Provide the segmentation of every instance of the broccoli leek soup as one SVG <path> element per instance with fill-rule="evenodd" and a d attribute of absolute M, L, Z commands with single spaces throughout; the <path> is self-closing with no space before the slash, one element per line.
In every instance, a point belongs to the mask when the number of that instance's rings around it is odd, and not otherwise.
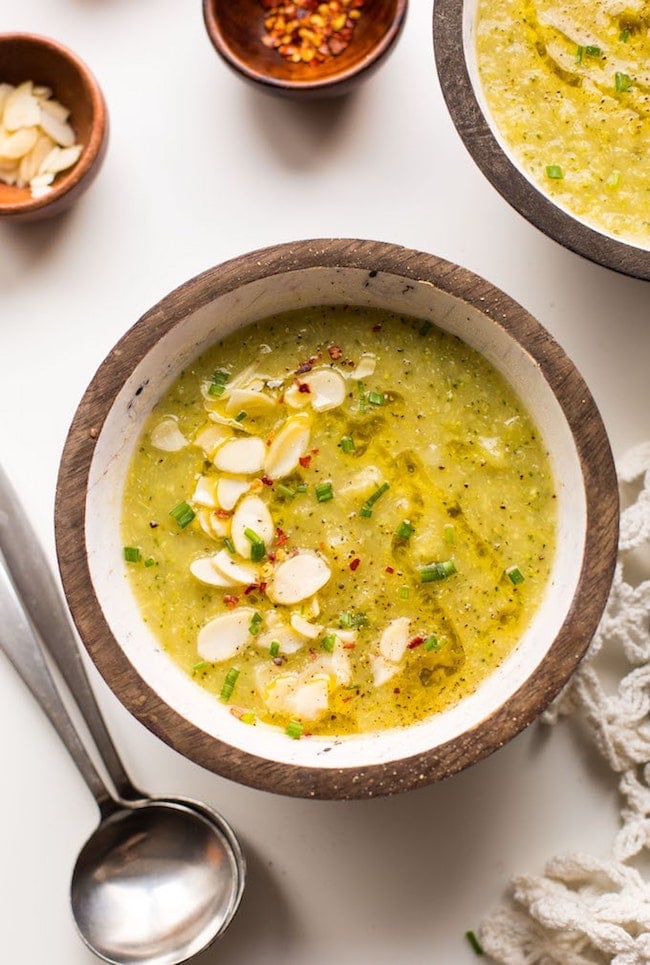
<path fill-rule="evenodd" d="M 478 0 L 476 27 L 477 67 L 484 95 L 499 132 L 526 174 L 559 204 L 594 228 L 644 248 L 650 248 L 650 0 L 599 0 L 590 4 L 582 0 Z"/>
<path fill-rule="evenodd" d="M 279 315 L 226 336 L 183 373 L 154 409 L 134 455 L 125 486 L 123 520 L 126 568 L 144 618 L 174 660 L 246 723 L 261 721 L 283 728 L 290 737 L 356 733 L 411 724 L 448 707 L 470 693 L 513 649 L 541 599 L 552 562 L 556 523 L 554 484 L 544 444 L 512 389 L 486 360 L 459 340 L 427 322 L 356 307 L 322 307 Z"/>

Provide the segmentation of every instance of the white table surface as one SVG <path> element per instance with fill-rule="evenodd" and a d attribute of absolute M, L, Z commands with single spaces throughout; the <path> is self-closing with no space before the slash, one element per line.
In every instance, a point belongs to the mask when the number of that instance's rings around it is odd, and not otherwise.
<path fill-rule="evenodd" d="M 209 266 L 257 247 L 298 238 L 344 236 L 391 241 L 435 253 L 473 270 L 509 292 L 551 331 L 581 370 L 600 406 L 616 456 L 649 436 L 650 286 L 615 274 L 567 252 L 529 225 L 496 194 L 467 155 L 445 110 L 433 63 L 430 2 L 413 0 L 399 44 L 383 68 L 356 93 L 342 102 L 309 106 L 277 100 L 242 83 L 217 58 L 204 31 L 199 0 L 26 0 L 10 5 L 4 0 L 1 30 L 31 30 L 63 40 L 91 65 L 106 94 L 112 127 L 108 157 L 96 183 L 67 217 L 33 226 L 0 225 L 0 454 L 54 563 L 53 502 L 59 458 L 74 410 L 95 369 L 119 336 L 165 293 Z M 459 965 L 476 961 L 463 936 L 494 906 L 513 872 L 540 871 L 546 858 L 573 847 L 606 855 L 618 822 L 615 782 L 570 724 L 534 726 L 491 758 L 445 783 L 390 799 L 343 803 L 287 799 L 232 784 L 182 759 L 130 717 L 91 668 L 98 696 L 136 782 L 154 792 L 200 797 L 218 807 L 239 831 L 250 865 L 242 907 L 225 937 L 196 960 L 203 965 L 358 965 L 364 963 Z M 96 808 L 58 740 L 5 659 L 0 662 L 0 909 L 0 960 L 15 965 L 88 965 L 95 960 L 77 938 L 68 903 L 69 878 L 78 849 L 97 821 Z"/>

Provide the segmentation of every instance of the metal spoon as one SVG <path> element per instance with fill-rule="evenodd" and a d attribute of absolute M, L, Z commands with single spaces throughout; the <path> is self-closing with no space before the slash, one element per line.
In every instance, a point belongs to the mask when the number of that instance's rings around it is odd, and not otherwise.
<path fill-rule="evenodd" d="M 206 805 L 181 798 L 153 799 L 144 796 L 131 782 L 110 737 L 90 687 L 67 615 L 41 548 L 1 467 L 0 470 L 0 645 L 50 719 L 99 805 L 101 822 L 80 853 L 73 874 L 71 888 L 72 909 L 80 935 L 95 955 L 117 965 L 179 965 L 207 947 L 228 925 L 239 904 L 244 885 L 245 861 L 239 844 L 227 821 Z M 45 661 L 42 645 L 27 614 L 46 642 L 50 657 L 64 677 L 115 788 L 112 794 L 87 752 Z"/>

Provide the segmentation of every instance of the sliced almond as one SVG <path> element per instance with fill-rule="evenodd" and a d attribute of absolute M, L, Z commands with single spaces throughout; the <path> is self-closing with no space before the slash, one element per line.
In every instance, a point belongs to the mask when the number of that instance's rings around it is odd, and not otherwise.
<path fill-rule="evenodd" d="M 357 380 L 367 378 L 374 374 L 377 362 L 376 356 L 370 353 L 363 353 L 356 367 L 349 374 L 349 378 Z"/>
<path fill-rule="evenodd" d="M 205 508 L 214 509 L 219 505 L 216 495 L 217 482 L 216 478 L 202 475 L 198 478 L 192 498 L 192 502 L 197 505 Z"/>
<path fill-rule="evenodd" d="M 280 713 L 303 720 L 316 720 L 327 711 L 329 699 L 329 676 L 322 673 L 308 676 L 295 674 L 279 674 L 265 688 L 262 695 L 269 710 L 273 713 Z"/>
<path fill-rule="evenodd" d="M 267 547 L 271 543 L 275 530 L 273 519 L 265 502 L 259 496 L 251 495 L 243 498 L 238 504 L 233 514 L 231 528 L 231 535 L 235 548 L 240 555 L 247 559 L 251 557 L 252 547 L 251 541 L 246 535 L 247 530 L 251 531 L 257 535 Z"/>
<path fill-rule="evenodd" d="M 8 132 L 14 132 L 24 128 L 36 127 L 40 123 L 41 117 L 40 105 L 38 99 L 33 96 L 33 85 L 31 81 L 27 81 L 17 86 L 8 96 L 4 104 L 3 125 Z"/>
<path fill-rule="evenodd" d="M 275 480 L 280 479 L 294 471 L 307 450 L 309 443 L 311 428 L 311 419 L 309 414 L 300 412 L 289 417 L 282 426 L 273 439 L 267 452 L 263 467 L 265 472 L 270 478 Z"/>
<path fill-rule="evenodd" d="M 189 569 L 193 576 L 201 582 L 213 586 L 226 588 L 239 585 L 236 581 L 230 580 L 213 565 L 213 557 L 203 557 L 193 561 L 190 565 Z"/>
<path fill-rule="evenodd" d="M 166 416 L 158 422 L 151 432 L 150 439 L 152 445 L 159 450 L 171 452 L 179 451 L 188 445 L 188 441 L 179 428 L 177 419 L 173 416 Z"/>
<path fill-rule="evenodd" d="M 274 641 L 278 643 L 280 653 L 286 655 L 292 654 L 305 647 L 305 638 L 296 632 L 284 622 L 279 622 L 274 624 L 271 628 L 263 633 L 258 635 L 256 641 L 260 649 L 269 650 Z"/>
<path fill-rule="evenodd" d="M 212 562 L 215 568 L 224 576 L 236 584 L 247 586 L 259 582 L 260 568 L 248 562 L 240 561 L 224 549 L 219 552 L 212 558 Z"/>
<path fill-rule="evenodd" d="M 277 405 L 276 399 L 261 391 L 248 388 L 236 388 L 231 391 L 226 403 L 225 409 L 228 414 L 235 415 L 244 410 L 248 415 L 265 414 L 273 410 Z"/>
<path fill-rule="evenodd" d="M 398 663 L 402 658 L 409 640 L 411 622 L 409 617 L 400 617 L 391 621 L 383 631 L 379 643 L 379 651 L 382 657 L 394 663 Z"/>
<path fill-rule="evenodd" d="M 202 449 L 209 458 L 212 458 L 217 448 L 229 439 L 233 437 L 233 433 L 231 429 L 210 422 L 206 424 L 198 431 L 192 443 Z"/>
<path fill-rule="evenodd" d="M 204 659 L 211 662 L 217 662 L 225 660 L 235 655 L 247 642 L 250 636 L 249 631 L 251 620 L 256 611 L 249 607 L 240 607 L 230 612 L 218 616 L 205 625 L 198 633 L 197 647 L 199 655 Z"/>
<path fill-rule="evenodd" d="M 222 539 L 230 535 L 230 518 L 223 518 L 215 511 L 208 508 L 199 508 L 197 514 L 197 518 L 204 533 L 211 538 L 218 539 Z"/>
<path fill-rule="evenodd" d="M 70 115 L 70 110 L 56 100 L 51 99 L 51 91 L 47 88 L 38 88 L 34 87 L 34 95 L 39 97 L 41 110 L 50 115 L 62 123 L 66 122 Z"/>
<path fill-rule="evenodd" d="M 229 476 L 221 476 L 218 481 L 216 490 L 216 494 L 218 505 L 224 509 L 229 511 L 233 509 L 240 498 L 243 495 L 249 490 L 251 484 L 250 480 L 241 477 Z"/>
<path fill-rule="evenodd" d="M 74 145 L 63 147 L 55 146 L 44 159 L 41 164 L 39 170 L 40 174 L 49 173 L 56 174 L 68 169 L 74 165 L 80 157 L 82 150 L 81 145 Z"/>
<path fill-rule="evenodd" d="M 314 552 L 310 551 L 304 551 L 277 564 L 268 583 L 267 594 L 272 601 L 278 604 L 289 606 L 296 604 L 312 596 L 326 584 L 331 576 L 331 571 L 324 559 Z"/>
<path fill-rule="evenodd" d="M 376 687 L 380 687 L 394 676 L 399 671 L 399 665 L 387 660 L 380 655 L 370 655 L 369 660 L 373 676 L 373 682 Z"/>
<path fill-rule="evenodd" d="M 310 405 L 310 392 L 300 388 L 302 383 L 298 381 L 294 381 L 285 391 L 283 395 L 283 400 L 290 408 L 297 409 L 304 409 Z"/>
<path fill-rule="evenodd" d="M 46 109 L 41 108 L 39 121 L 42 131 L 50 136 L 60 147 L 65 148 L 72 147 L 75 143 L 75 136 L 73 128 L 66 121 L 62 121 L 52 113 Z"/>
<path fill-rule="evenodd" d="M 12 133 L 0 130 L 0 160 L 3 161 L 19 159 L 29 152 L 34 146 L 38 140 L 39 132 L 38 127 L 31 127 L 27 128 L 22 128 Z"/>
<path fill-rule="evenodd" d="M 40 134 L 33 148 L 25 155 L 21 159 L 19 169 L 19 177 L 24 185 L 30 183 L 37 175 L 40 169 L 41 163 L 54 146 L 54 142 L 45 134 Z"/>
<path fill-rule="evenodd" d="M 0 124 L 2 121 L 3 115 L 6 102 L 9 96 L 15 89 L 14 85 L 9 84 L 4 82 L 0 84 Z"/>
<path fill-rule="evenodd" d="M 234 474 L 255 474 L 260 472 L 264 467 L 266 448 L 262 439 L 253 436 L 244 438 L 235 438 L 227 441 L 217 449 L 213 459 L 215 466 L 222 471 Z"/>
<path fill-rule="evenodd" d="M 346 384 L 342 375 L 335 369 L 327 366 L 313 370 L 302 379 L 309 388 L 308 398 L 314 411 L 326 411 L 341 405 L 345 398 L 346 392 Z"/>
<path fill-rule="evenodd" d="M 317 638 L 321 634 L 323 627 L 310 622 L 298 613 L 293 613 L 290 618 L 290 622 L 293 629 L 299 634 L 306 639 L 313 640 Z"/>

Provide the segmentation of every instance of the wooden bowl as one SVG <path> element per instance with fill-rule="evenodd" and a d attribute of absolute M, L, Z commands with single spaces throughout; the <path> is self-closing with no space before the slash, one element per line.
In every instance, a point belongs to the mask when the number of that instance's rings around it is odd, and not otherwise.
<path fill-rule="evenodd" d="M 27 33 L 2 33 L 0 37 L 0 81 L 17 85 L 27 80 L 52 89 L 54 98 L 71 111 L 69 121 L 83 150 L 76 164 L 56 176 L 50 192 L 40 198 L 33 198 L 28 187 L 21 188 L 0 183 L 0 217 L 13 220 L 32 221 L 57 215 L 68 208 L 90 185 L 98 173 L 106 152 L 108 137 L 108 116 L 104 98 L 97 82 L 88 68 L 77 55 L 55 40 Z"/>
<path fill-rule="evenodd" d="M 436 0 L 433 16 L 433 30 L 435 57 L 440 84 L 452 119 L 465 145 L 476 164 L 491 183 L 514 209 L 546 235 L 565 247 L 598 264 L 639 279 L 650 280 L 650 251 L 607 234 L 592 227 L 559 205 L 525 174 L 512 153 L 506 146 L 486 108 L 476 65 L 475 44 L 475 28 L 477 0 Z"/>
<path fill-rule="evenodd" d="M 321 798 L 356 798 L 391 794 L 445 778 L 499 748 L 538 716 L 574 672 L 595 631 L 607 598 L 617 551 L 618 499 L 616 476 L 605 429 L 587 386 L 558 344 L 525 310 L 492 285 L 468 271 L 433 256 L 384 243 L 349 240 L 319 240 L 280 245 L 245 255 L 209 270 L 178 288 L 143 316 L 109 354 L 93 378 L 76 412 L 62 456 L 56 499 L 57 553 L 67 599 L 85 647 L 115 694 L 141 722 L 180 753 L 216 773 L 251 786 L 290 795 Z M 274 727 L 245 725 L 173 663 L 142 620 L 126 579 L 120 523 L 122 494 L 127 467 L 147 415 L 178 374 L 218 338 L 259 318 L 295 307 L 326 304 L 372 306 L 431 320 L 477 349 L 507 378 L 534 419 L 549 451 L 557 484 L 558 546 L 547 592 L 538 611 L 514 652 L 475 692 L 450 709 L 412 727 L 341 739 L 311 737 L 296 742 Z"/>
<path fill-rule="evenodd" d="M 386 57 L 400 34 L 406 13 L 408 0 L 365 0 L 350 42 L 343 52 L 316 66 L 288 61 L 274 49 L 266 47 L 262 41 L 265 32 L 264 21 L 268 13 L 259 0 L 202 0 L 205 25 L 212 44 L 228 65 L 243 78 L 272 92 L 289 96 L 314 97 L 346 93 L 357 83 L 371 74 Z"/>

